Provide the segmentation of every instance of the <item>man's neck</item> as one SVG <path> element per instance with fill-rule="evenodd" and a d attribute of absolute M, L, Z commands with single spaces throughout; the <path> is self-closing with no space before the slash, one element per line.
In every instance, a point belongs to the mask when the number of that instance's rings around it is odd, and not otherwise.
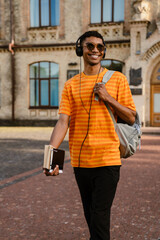
<path fill-rule="evenodd" d="M 101 72 L 103 71 L 103 69 L 100 64 L 96 64 L 98 65 L 92 65 L 94 66 L 88 65 L 84 66 L 84 74 L 87 75 L 96 75 Z"/>

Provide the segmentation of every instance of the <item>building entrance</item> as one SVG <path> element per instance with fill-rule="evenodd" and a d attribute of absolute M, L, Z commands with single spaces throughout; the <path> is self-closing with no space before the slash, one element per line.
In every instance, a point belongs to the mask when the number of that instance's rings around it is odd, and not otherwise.
<path fill-rule="evenodd" d="M 151 79 L 151 110 L 150 115 L 151 119 L 151 126 L 160 127 L 160 61 L 156 66 L 153 72 Z"/>

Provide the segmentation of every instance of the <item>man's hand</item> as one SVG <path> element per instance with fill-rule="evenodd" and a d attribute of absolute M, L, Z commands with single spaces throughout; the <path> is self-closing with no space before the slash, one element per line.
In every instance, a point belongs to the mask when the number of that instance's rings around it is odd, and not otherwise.
<path fill-rule="evenodd" d="M 94 93 L 97 94 L 98 94 L 99 98 L 102 100 L 107 102 L 109 100 L 107 99 L 111 97 L 107 91 L 107 90 L 104 84 L 102 83 L 96 83 L 94 89 Z"/>
<path fill-rule="evenodd" d="M 108 92 L 104 84 L 103 83 L 101 84 L 96 83 L 94 89 L 94 93 L 99 95 L 100 100 L 102 100 L 106 102 L 114 109 L 116 113 L 120 118 L 126 122 L 131 125 L 133 125 L 135 121 L 136 112 L 122 105 L 111 96 Z"/>
<path fill-rule="evenodd" d="M 57 164 L 56 167 L 51 171 L 50 171 L 47 169 L 43 169 L 43 173 L 47 176 L 55 176 L 59 175 L 59 167 Z"/>

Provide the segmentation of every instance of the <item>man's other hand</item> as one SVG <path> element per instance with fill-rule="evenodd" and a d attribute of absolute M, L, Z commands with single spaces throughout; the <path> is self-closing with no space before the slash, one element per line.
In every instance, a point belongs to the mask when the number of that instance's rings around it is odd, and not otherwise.
<path fill-rule="evenodd" d="M 56 167 L 51 171 L 50 171 L 47 169 L 43 169 L 43 173 L 47 176 L 55 176 L 59 175 L 59 167 L 57 164 Z"/>

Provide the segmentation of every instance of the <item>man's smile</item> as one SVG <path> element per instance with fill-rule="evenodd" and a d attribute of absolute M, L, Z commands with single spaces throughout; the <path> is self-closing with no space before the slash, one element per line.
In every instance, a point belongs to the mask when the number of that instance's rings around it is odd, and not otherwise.
<path fill-rule="evenodd" d="M 98 59 L 101 55 L 92 54 L 88 54 L 91 58 L 96 59 Z"/>

